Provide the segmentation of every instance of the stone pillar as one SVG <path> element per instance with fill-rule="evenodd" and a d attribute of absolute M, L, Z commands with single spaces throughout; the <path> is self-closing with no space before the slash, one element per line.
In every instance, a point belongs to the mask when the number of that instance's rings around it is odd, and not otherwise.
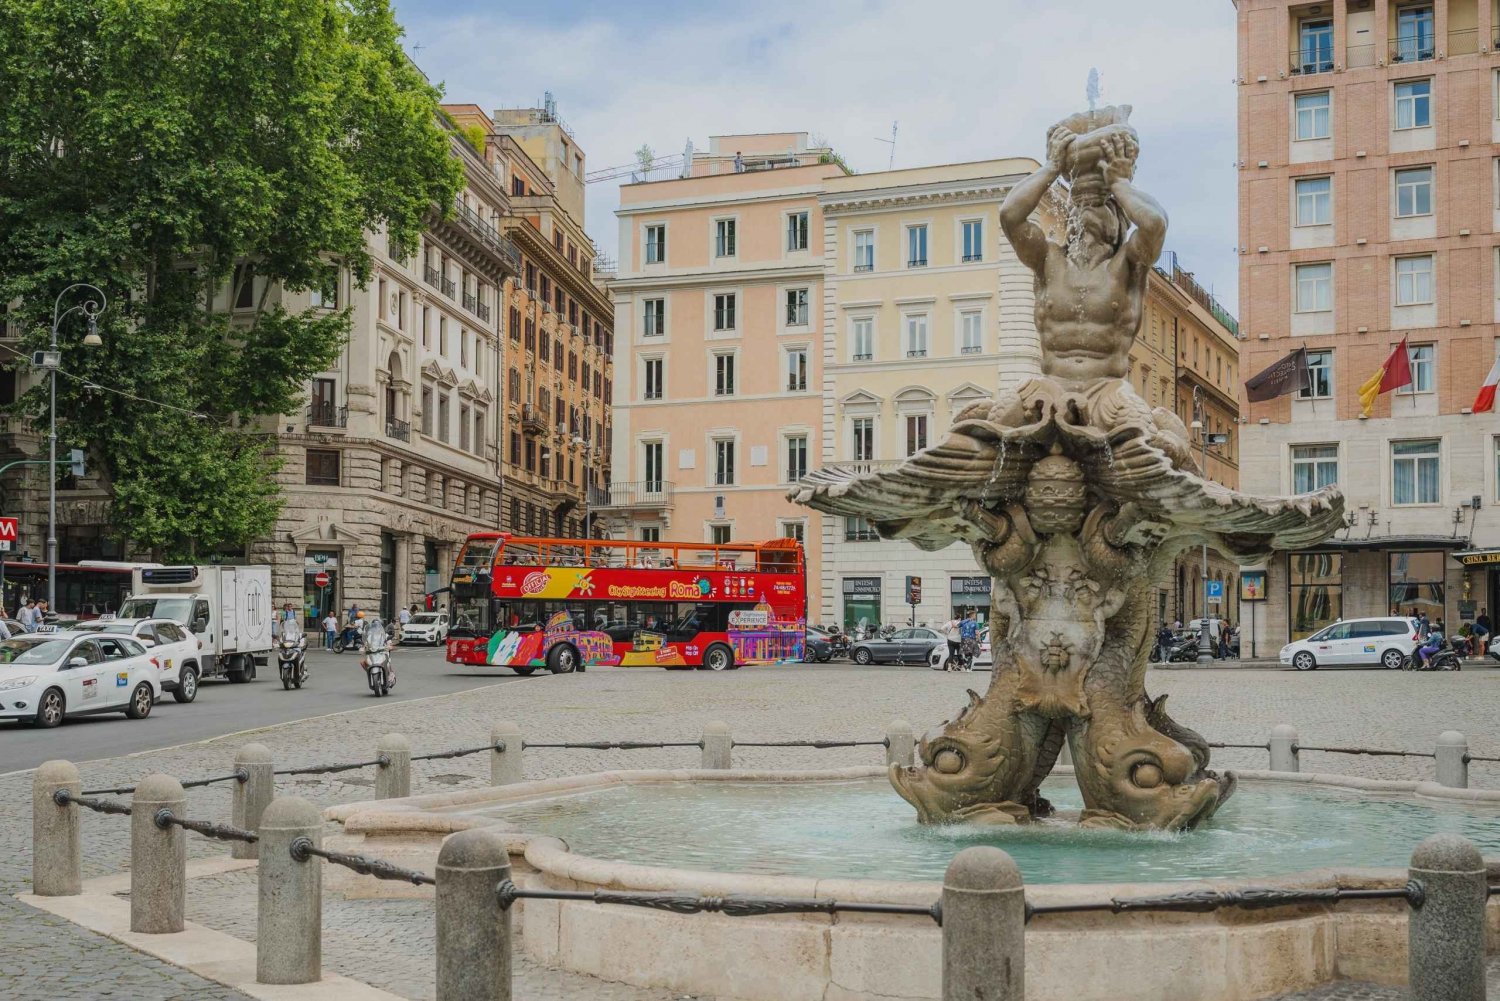
<path fill-rule="evenodd" d="M 510 877 L 509 856 L 503 835 L 489 828 L 476 828 L 452 834 L 442 842 L 436 868 L 436 1001 L 510 1001 L 512 994 L 512 937 L 510 908 L 502 907 L 495 887 Z"/>
<path fill-rule="evenodd" d="M 66 760 L 49 760 L 38 767 L 33 777 L 32 820 L 32 892 L 38 896 L 63 896 L 81 894 L 81 842 L 79 808 L 72 805 L 58 805 L 54 797 L 59 790 L 75 797 L 81 793 L 81 780 L 76 766 Z"/>
<path fill-rule="evenodd" d="M 1449 730 L 1439 735 L 1435 750 L 1436 772 L 1436 781 L 1441 785 L 1452 788 L 1468 788 L 1468 757 L 1469 747 L 1465 733 Z"/>
<path fill-rule="evenodd" d="M 249 776 L 245 782 L 236 782 L 232 791 L 232 825 L 245 830 L 257 831 L 264 811 L 274 797 L 274 763 L 270 750 L 259 742 L 242 745 L 234 757 L 234 770 L 242 770 Z M 258 859 L 258 843 L 231 842 L 231 857 L 238 859 Z"/>
<path fill-rule="evenodd" d="M 1423 906 L 1409 910 L 1409 979 L 1412 1001 L 1486 1001 L 1485 942 L 1486 866 L 1477 847 L 1465 838 L 1451 834 L 1438 834 L 1425 839 L 1413 852 L 1408 876 L 1423 885 Z"/>
<path fill-rule="evenodd" d="M 375 791 L 376 799 L 404 798 L 410 796 L 411 747 L 407 738 L 398 732 L 382 736 L 377 744 L 377 758 L 385 757 L 389 763 L 376 766 Z"/>
<path fill-rule="evenodd" d="M 174 824 L 158 825 L 155 815 L 164 809 L 179 817 L 186 817 L 186 796 L 180 781 L 168 775 L 153 773 L 138 783 L 131 803 L 130 924 L 132 933 L 180 933 L 184 927 L 186 880 L 186 830 Z"/>
<path fill-rule="evenodd" d="M 893 719 L 888 724 L 885 735 L 886 745 L 886 765 L 911 766 L 914 762 L 914 734 L 910 723 L 901 719 Z"/>
<path fill-rule="evenodd" d="M 942 1001 L 1024 1001 L 1024 955 L 1025 911 L 1022 876 L 1010 856 L 998 848 L 985 846 L 963 849 L 947 868 L 942 889 Z"/>
<path fill-rule="evenodd" d="M 1273 727 L 1269 737 L 1270 771 L 1300 772 L 1298 745 L 1299 736 L 1296 729 L 1289 725 L 1284 724 Z"/>
<path fill-rule="evenodd" d="M 720 720 L 706 723 L 701 735 L 702 758 L 701 767 L 705 769 L 731 769 L 731 752 L 733 741 L 728 725 Z"/>
<path fill-rule="evenodd" d="M 491 783 L 496 786 L 523 782 L 523 739 L 518 726 L 511 721 L 502 721 L 493 726 L 491 732 L 492 749 L 490 755 L 490 765 Z M 493 749 L 502 744 L 505 750 Z"/>
<path fill-rule="evenodd" d="M 261 816 L 260 839 L 256 982 L 264 984 L 301 984 L 317 982 L 321 977 L 321 859 L 311 856 L 302 862 L 293 857 L 290 846 L 299 838 L 308 838 L 316 848 L 321 846 L 322 817 L 319 808 L 301 797 L 281 797 L 274 799 Z"/>

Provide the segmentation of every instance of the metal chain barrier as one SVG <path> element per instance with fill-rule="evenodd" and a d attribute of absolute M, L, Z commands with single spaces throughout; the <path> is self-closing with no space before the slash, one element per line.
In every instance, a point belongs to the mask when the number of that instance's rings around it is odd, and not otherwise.
<path fill-rule="evenodd" d="M 388 767 L 391 759 L 386 755 L 379 755 L 375 760 L 363 762 L 317 766 L 311 766 L 302 768 L 279 770 L 274 771 L 272 775 L 305 775 L 328 774 L 359 769 L 374 766 Z"/>
<path fill-rule="evenodd" d="M 158 828 L 165 829 L 175 825 L 213 839 L 228 841 L 239 841 L 249 843 L 259 842 L 259 836 L 253 832 L 229 825 L 176 817 L 170 809 L 162 808 L 153 815 L 153 821 Z"/>
<path fill-rule="evenodd" d="M 941 926 L 942 914 L 940 901 L 929 906 L 918 905 L 873 903 L 845 903 L 830 899 L 729 896 L 716 897 L 687 894 L 614 891 L 609 890 L 571 891 L 520 888 L 508 879 L 500 882 L 496 889 L 502 908 L 508 909 L 519 899 L 573 900 L 644 907 L 681 914 L 720 913 L 735 917 L 796 913 L 861 913 L 925 915 Z"/>
<path fill-rule="evenodd" d="M 1404 899 L 1413 909 L 1421 909 L 1425 900 L 1425 892 L 1420 882 L 1414 880 L 1399 888 L 1355 889 L 1338 887 L 1301 890 L 1259 888 L 1219 891 L 1207 890 L 1153 897 L 1117 898 L 1093 903 L 1036 905 L 1026 902 L 1025 916 L 1028 923 L 1034 915 L 1109 911 L 1114 914 L 1145 911 L 1169 911 L 1205 913 L 1231 907 L 1249 910 L 1308 904 L 1335 904 L 1345 900 Z"/>
<path fill-rule="evenodd" d="M 1485 762 L 1500 763 L 1500 757 L 1494 756 L 1485 756 L 1466 754 L 1462 758 L 1465 763 L 1476 762 Z"/>
<path fill-rule="evenodd" d="M 682 742 L 597 741 L 591 742 L 538 743 L 522 742 L 523 749 L 580 749 L 603 750 L 627 750 L 669 748 L 702 748 L 702 741 Z"/>
<path fill-rule="evenodd" d="M 113 801 L 74 796 L 65 789 L 58 789 L 53 794 L 53 800 L 58 806 L 63 807 L 72 804 L 86 808 L 98 813 L 130 816 L 132 811 L 129 805 Z"/>
<path fill-rule="evenodd" d="M 205 787 L 212 784 L 234 780 L 242 784 L 249 780 L 249 773 L 242 768 L 228 775 L 182 782 L 183 789 Z M 134 786 L 104 789 L 84 790 L 82 794 L 86 796 L 103 795 L 116 795 L 136 792 Z"/>
<path fill-rule="evenodd" d="M 488 751 L 504 752 L 506 748 L 505 741 L 498 741 L 493 744 L 470 748 L 412 756 L 410 760 L 414 761 L 457 758 Z"/>
<path fill-rule="evenodd" d="M 361 855 L 327 851 L 316 847 L 310 838 L 300 837 L 293 840 L 289 847 L 292 858 L 299 862 L 305 862 L 310 857 L 317 857 L 352 870 L 357 873 L 380 879 L 412 883 L 416 885 L 436 885 L 435 878 L 414 870 L 403 868 L 383 860 Z"/>
<path fill-rule="evenodd" d="M 1268 743 L 1248 744 L 1217 742 L 1207 742 L 1206 747 L 1218 749 L 1246 749 L 1269 750 Z"/>
<path fill-rule="evenodd" d="M 802 747 L 818 749 L 871 746 L 889 747 L 889 741 L 885 739 L 875 741 L 841 740 L 800 740 L 778 741 L 734 741 L 733 747 Z"/>
<path fill-rule="evenodd" d="M 1364 748 L 1323 747 L 1292 744 L 1292 750 L 1294 754 L 1303 751 L 1314 751 L 1355 755 L 1405 757 L 1435 758 L 1435 754 L 1430 752 L 1417 752 L 1401 750 L 1388 750 Z"/>

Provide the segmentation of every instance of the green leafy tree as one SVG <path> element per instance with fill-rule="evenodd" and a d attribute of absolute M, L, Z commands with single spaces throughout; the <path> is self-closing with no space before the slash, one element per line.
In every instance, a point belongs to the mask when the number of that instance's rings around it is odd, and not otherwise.
<path fill-rule="evenodd" d="M 28 350 L 45 344 L 54 296 L 72 281 L 89 281 L 106 289 L 111 305 L 99 321 L 104 348 L 82 348 L 79 327 L 65 328 L 58 406 L 61 439 L 90 449 L 91 465 L 113 493 L 113 527 L 135 547 L 176 559 L 266 534 L 278 516 L 277 458 L 268 417 L 298 411 L 306 378 L 331 364 L 349 333 L 349 311 L 287 312 L 273 290 L 325 289 L 342 268 L 362 287 L 372 272 L 366 234 L 383 226 L 398 244 L 413 248 L 432 211 L 448 211 L 463 179 L 437 108 L 438 93 L 406 58 L 388 0 L 8 0 L 0 5 L 0 280 L 0 304 L 9 303 Z M 24 412 L 45 419 L 44 387 L 20 401 Z"/>

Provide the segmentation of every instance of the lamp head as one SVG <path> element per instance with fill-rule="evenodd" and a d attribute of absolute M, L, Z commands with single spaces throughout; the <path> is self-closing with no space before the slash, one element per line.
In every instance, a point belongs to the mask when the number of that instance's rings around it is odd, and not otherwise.
<path fill-rule="evenodd" d="M 90 313 L 87 319 L 88 329 L 86 334 L 81 343 L 87 347 L 101 347 L 103 343 L 102 339 L 97 331 L 97 320 L 95 314 Z"/>

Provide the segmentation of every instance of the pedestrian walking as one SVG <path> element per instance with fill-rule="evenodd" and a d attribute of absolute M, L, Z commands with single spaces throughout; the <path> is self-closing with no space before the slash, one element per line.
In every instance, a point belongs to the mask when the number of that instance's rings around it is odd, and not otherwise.
<path fill-rule="evenodd" d="M 1231 656 L 1230 643 L 1230 626 L 1228 620 L 1221 620 L 1219 624 L 1219 634 L 1218 647 L 1220 659 L 1227 659 Z"/>
<path fill-rule="evenodd" d="M 399 644 L 406 628 L 411 620 L 411 612 L 408 608 L 403 606 L 399 610 L 397 616 L 397 627 L 396 631 L 395 642 Z"/>
<path fill-rule="evenodd" d="M 962 638 L 961 623 L 957 617 L 948 622 L 944 628 L 944 633 L 948 648 L 948 658 L 944 669 L 950 671 L 959 669 L 959 661 Z"/>
<path fill-rule="evenodd" d="M 961 652 L 962 670 L 971 671 L 979 648 L 979 636 L 981 627 L 975 609 L 969 609 L 959 626 L 961 639 L 960 648 Z"/>
<path fill-rule="evenodd" d="M 18 613 L 18 620 L 26 632 L 30 633 L 35 632 L 37 627 L 36 613 L 36 602 L 29 598 Z"/>
<path fill-rule="evenodd" d="M 333 649 L 338 628 L 338 622 L 336 616 L 330 611 L 322 622 L 322 628 L 324 635 L 324 649 Z"/>
<path fill-rule="evenodd" d="M 1473 656 L 1482 656 L 1487 653 L 1488 641 L 1492 631 L 1490 620 L 1486 608 L 1481 608 L 1479 613 L 1471 629 L 1474 640 Z"/>

